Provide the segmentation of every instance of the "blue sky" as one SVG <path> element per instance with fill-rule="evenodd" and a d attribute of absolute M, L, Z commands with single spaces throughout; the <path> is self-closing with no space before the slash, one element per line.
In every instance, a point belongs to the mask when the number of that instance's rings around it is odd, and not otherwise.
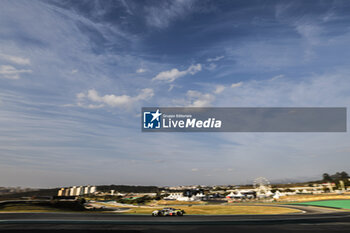
<path fill-rule="evenodd" d="M 0 7 L 0 186 L 15 186 L 52 187 L 63 185 L 104 184 L 140 184 L 163 185 L 192 184 L 232 184 L 251 183 L 255 177 L 262 176 L 274 181 L 318 179 L 323 172 L 347 171 L 350 160 L 349 133 L 170 133 L 144 134 L 140 128 L 140 109 L 147 106 L 160 106 L 291 107 L 349 107 L 350 101 L 350 28 L 349 1 L 111 1 L 1 1 Z"/>

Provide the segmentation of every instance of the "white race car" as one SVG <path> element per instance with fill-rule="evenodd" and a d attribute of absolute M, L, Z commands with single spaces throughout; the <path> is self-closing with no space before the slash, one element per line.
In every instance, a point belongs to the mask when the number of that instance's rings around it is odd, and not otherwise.
<path fill-rule="evenodd" d="M 152 216 L 184 216 L 182 215 L 186 212 L 184 210 L 172 208 L 164 208 L 161 210 L 156 210 L 152 212 Z"/>

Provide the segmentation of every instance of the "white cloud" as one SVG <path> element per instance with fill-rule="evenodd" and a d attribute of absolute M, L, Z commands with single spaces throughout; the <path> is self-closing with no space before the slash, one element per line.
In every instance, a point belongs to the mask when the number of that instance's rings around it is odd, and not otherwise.
<path fill-rule="evenodd" d="M 160 73 L 155 77 L 151 80 L 160 80 L 165 81 L 172 82 L 176 79 L 182 76 L 186 75 L 186 71 L 179 71 L 179 70 L 175 68 L 173 69 L 168 71 L 164 71 Z"/>
<path fill-rule="evenodd" d="M 217 85 L 214 91 L 215 94 L 220 94 L 221 93 L 225 90 L 225 86 L 221 85 Z"/>
<path fill-rule="evenodd" d="M 174 90 L 172 89 L 176 86 L 172 84 L 171 83 L 168 89 L 168 91 Z"/>
<path fill-rule="evenodd" d="M 313 23 L 305 22 L 296 22 L 294 26 L 295 26 L 295 30 L 299 33 L 306 42 L 306 46 L 304 50 L 304 57 L 306 61 L 309 61 L 315 58 L 315 52 L 313 49 L 314 46 L 320 45 L 322 41 L 322 37 L 321 35 L 323 32 L 321 27 L 320 26 Z"/>
<path fill-rule="evenodd" d="M 26 58 L 19 57 L 5 54 L 0 54 L 0 58 L 2 58 L 3 59 L 19 65 L 28 65 L 30 64 L 30 60 Z"/>
<path fill-rule="evenodd" d="M 207 61 L 210 62 L 215 62 L 220 60 L 224 58 L 224 56 L 218 56 L 214 58 L 208 58 Z"/>
<path fill-rule="evenodd" d="M 140 68 L 136 70 L 136 73 L 143 73 L 147 71 L 147 70 L 143 68 Z"/>
<path fill-rule="evenodd" d="M 169 2 L 165 1 L 162 1 L 157 4 L 157 6 L 147 7 L 146 10 L 147 14 L 146 15 L 146 21 L 148 25 L 153 27 L 160 28 L 166 28 L 171 22 L 176 20 L 177 19 L 182 19 L 188 14 L 194 10 L 194 5 L 192 0 L 185 0 L 187 1 L 179 0 L 174 0 Z"/>
<path fill-rule="evenodd" d="M 206 69 L 208 70 L 212 70 L 216 69 L 217 65 L 213 63 L 209 63 L 211 64 L 205 66 Z"/>
<path fill-rule="evenodd" d="M 19 79 L 21 73 L 31 73 L 32 71 L 33 70 L 25 69 L 16 69 L 15 67 L 8 65 L 4 65 L 0 66 L 0 77 L 1 77 L 9 79 Z"/>
<path fill-rule="evenodd" d="M 83 93 L 79 93 L 76 95 L 78 99 L 83 99 L 85 96 L 85 94 Z"/>
<path fill-rule="evenodd" d="M 74 69 L 70 72 L 73 74 L 77 73 L 79 71 L 76 69 Z"/>
<path fill-rule="evenodd" d="M 159 81 L 172 82 L 176 80 L 176 79 L 184 76 L 188 74 L 189 74 L 193 75 L 202 70 L 202 68 L 201 64 L 197 64 L 195 65 L 191 65 L 188 69 L 181 71 L 175 68 L 170 70 L 161 72 L 152 79 L 152 81 L 158 80 Z"/>
<path fill-rule="evenodd" d="M 300 35 L 303 42 L 303 46 L 304 60 L 309 61 L 317 57 L 316 56 L 314 49 L 314 47 L 324 44 L 327 44 L 326 37 L 324 36 L 327 31 L 327 27 L 323 27 L 322 21 L 325 22 L 336 18 L 335 15 L 334 9 L 330 8 L 325 14 L 320 14 L 317 20 L 315 20 L 311 17 L 295 17 L 295 11 L 298 7 L 298 4 L 293 3 L 285 5 L 278 5 L 276 8 L 276 19 L 285 24 L 294 28 L 296 32 Z"/>
<path fill-rule="evenodd" d="M 349 77 L 349 72 L 343 70 L 328 74 L 308 76 L 300 80 L 297 80 L 291 77 L 276 78 L 273 80 L 269 79 L 259 80 L 252 80 L 245 82 L 240 88 L 232 89 L 224 93 L 223 92 L 224 98 L 217 99 L 216 104 L 224 106 L 234 103 L 237 107 L 256 107 L 260 106 L 269 107 L 308 107 L 313 106 L 317 107 L 332 106 L 348 106 L 349 92 L 350 84 L 346 78 L 343 77 Z"/>
<path fill-rule="evenodd" d="M 198 172 L 200 170 L 197 168 L 192 168 L 191 171 L 194 172 Z"/>
<path fill-rule="evenodd" d="M 272 81 L 286 77 L 282 74 L 275 76 L 270 79 L 270 81 Z"/>
<path fill-rule="evenodd" d="M 139 101 L 149 99 L 153 97 L 154 93 L 153 89 L 147 88 L 143 89 L 142 89 L 140 93 L 136 96 L 122 95 L 119 96 L 112 94 L 101 96 L 98 93 L 95 89 L 92 89 L 88 90 L 87 94 L 85 93 L 78 93 L 77 96 L 78 101 L 77 105 L 82 107 L 95 108 L 100 108 L 105 106 L 106 105 L 112 107 L 129 107 L 135 103 Z"/>
<path fill-rule="evenodd" d="M 215 100 L 215 96 L 211 94 L 207 93 L 202 93 L 197 91 L 191 90 L 190 89 L 187 93 L 187 95 L 189 103 L 188 102 L 188 107 L 205 107 L 210 106 L 213 101 Z"/>
<path fill-rule="evenodd" d="M 234 88 L 242 86 L 243 82 L 239 82 L 237 83 L 233 83 L 231 86 L 231 88 Z"/>
<path fill-rule="evenodd" d="M 314 24 L 308 23 L 299 22 L 295 23 L 295 28 L 298 33 L 310 43 L 310 45 L 317 45 L 320 41 L 320 35 L 322 32 L 322 30 L 320 26 Z"/>
<path fill-rule="evenodd" d="M 215 91 L 221 92 L 226 88 L 222 85 L 218 85 L 214 91 L 214 92 L 210 93 L 203 93 L 199 91 L 193 90 L 188 90 L 184 98 L 177 99 L 173 99 L 173 103 L 178 106 L 195 107 L 209 107 L 215 101 Z"/>
<path fill-rule="evenodd" d="M 280 43 L 273 43 L 265 41 L 256 41 L 252 42 L 247 42 L 238 47 L 232 47 L 227 49 L 227 53 L 235 59 L 240 70 L 262 70 L 266 71 L 266 69 L 271 70 L 276 70 L 280 69 L 284 67 L 290 67 L 295 65 L 301 62 L 296 59 L 300 57 L 301 53 L 299 44 L 293 44 L 293 46 L 286 46 Z"/>

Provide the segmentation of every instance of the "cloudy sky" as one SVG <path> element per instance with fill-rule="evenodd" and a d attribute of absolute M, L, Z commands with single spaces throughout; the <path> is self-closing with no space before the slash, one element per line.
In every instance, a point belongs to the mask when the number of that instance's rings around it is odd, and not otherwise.
<path fill-rule="evenodd" d="M 350 155 L 350 133 L 141 133 L 140 124 L 141 106 L 197 106 L 248 107 L 350 107 L 350 3 L 346 1 L 196 1 L 189 0 L 165 1 L 50 1 L 0 0 L 0 186 L 52 187 L 64 185 L 107 184 L 175 185 L 180 184 L 236 184 L 251 183 L 255 177 L 263 176 L 273 181 L 318 179 L 323 172 L 349 171 Z"/>

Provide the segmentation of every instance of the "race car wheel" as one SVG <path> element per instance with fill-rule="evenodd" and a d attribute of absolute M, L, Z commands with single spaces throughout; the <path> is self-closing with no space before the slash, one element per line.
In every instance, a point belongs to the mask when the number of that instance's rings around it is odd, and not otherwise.
<path fill-rule="evenodd" d="M 177 212 L 178 217 L 179 216 L 183 216 L 183 213 L 181 212 Z"/>

